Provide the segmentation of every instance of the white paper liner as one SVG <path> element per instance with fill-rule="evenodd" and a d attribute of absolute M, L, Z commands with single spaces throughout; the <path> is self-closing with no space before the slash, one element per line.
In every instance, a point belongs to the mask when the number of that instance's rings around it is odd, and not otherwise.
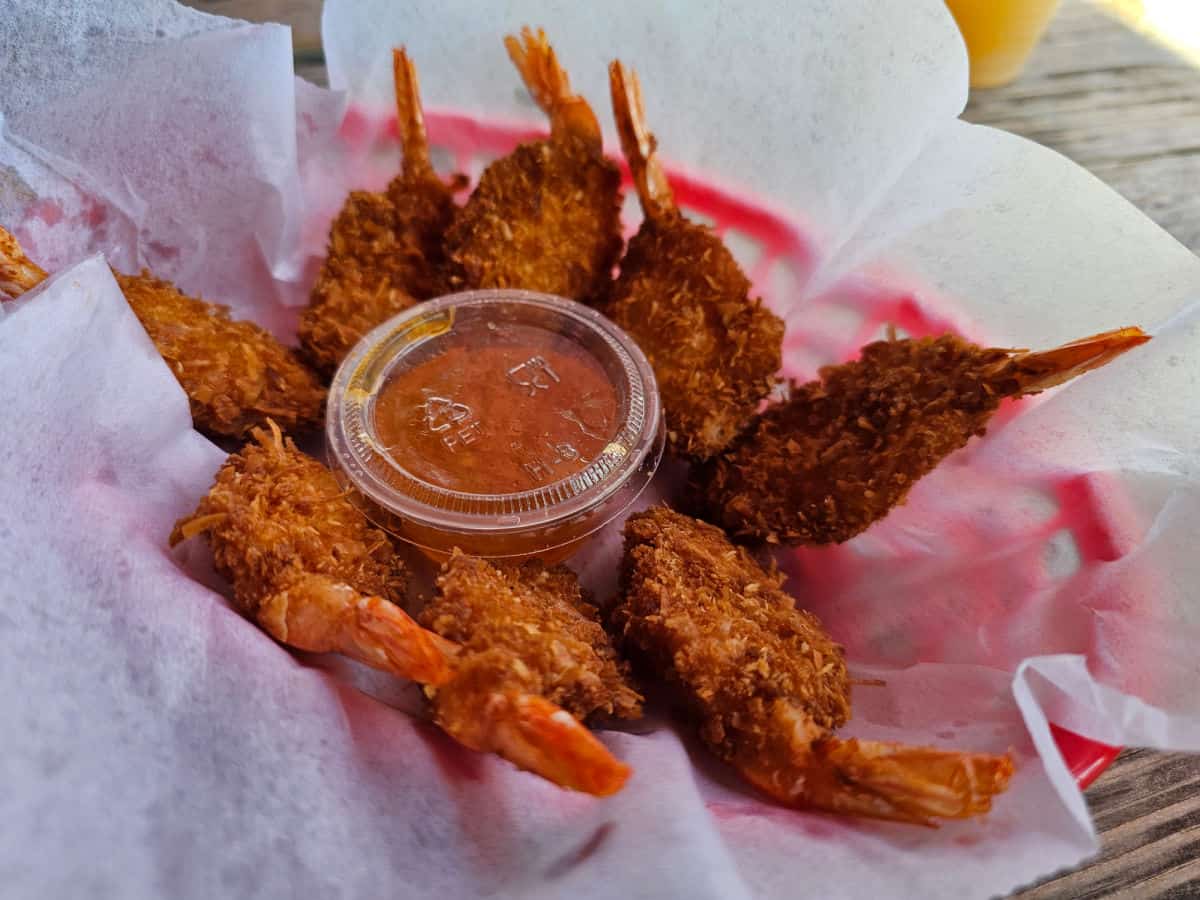
<path fill-rule="evenodd" d="M 1016 754 L 1018 774 L 989 817 L 932 830 L 798 813 L 763 802 L 680 731 L 659 720 L 603 739 L 637 771 L 626 791 L 604 802 L 564 793 L 497 760 L 464 752 L 434 729 L 346 686 L 347 677 L 402 705 L 405 691 L 330 661 L 288 655 L 179 567 L 205 572 L 198 541 L 173 558 L 163 544 L 171 525 L 206 489 L 222 455 L 190 429 L 186 402 L 97 257 L 69 265 L 98 249 L 121 270 L 144 266 L 287 333 L 332 204 L 361 173 L 336 169 L 348 156 L 335 135 L 343 98 L 293 81 L 286 29 L 218 21 L 149 1 L 76 4 L 56 19 L 24 1 L 4 7 L 0 216 L 59 277 L 18 304 L 0 304 L 0 574 L 0 711 L 11 726 L 1 755 L 7 804 L 0 867 L 16 895 L 111 894 L 129 897 L 304 894 L 525 897 L 992 896 L 1084 859 L 1097 845 L 1083 800 L 1052 743 L 1048 721 L 1110 743 L 1200 750 L 1196 529 L 1200 444 L 1195 419 L 1200 262 L 1123 201 L 1063 158 L 1008 135 L 955 122 L 965 95 L 965 59 L 948 14 L 934 0 L 641 8 L 630 1 L 598 11 L 519 4 L 328 2 L 323 20 L 332 83 L 363 103 L 388 103 L 387 50 L 404 42 L 418 65 L 427 105 L 537 122 L 499 41 L 524 23 L 542 24 L 610 134 L 604 64 L 618 55 L 642 73 L 650 122 L 668 159 L 786 210 L 810 231 L 816 252 L 790 300 L 814 306 L 859 282 L 912 291 L 976 337 L 1037 348 L 1135 321 L 1157 331 L 1153 343 L 1021 410 L 921 483 L 906 506 L 850 545 L 789 557 L 794 591 L 848 647 L 855 675 L 885 677 L 887 686 L 858 688 L 850 734 Z M 614 527 L 576 565 L 601 596 L 610 595 L 618 537 Z"/>

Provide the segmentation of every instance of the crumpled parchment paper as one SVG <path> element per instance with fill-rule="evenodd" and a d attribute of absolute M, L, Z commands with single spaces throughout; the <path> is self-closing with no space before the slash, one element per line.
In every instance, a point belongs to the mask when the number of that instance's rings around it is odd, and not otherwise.
<path fill-rule="evenodd" d="M 1048 721 L 1109 743 L 1200 750 L 1199 562 L 1191 543 L 1200 523 L 1200 431 L 1194 422 L 1200 351 L 1200 262 L 1117 196 L 1058 155 L 1006 134 L 957 122 L 966 93 L 966 57 L 940 2 L 849 0 L 754 5 L 613 3 L 602 10 L 533 4 L 327 2 L 324 29 L 333 93 L 294 81 L 286 29 L 211 18 L 156 0 L 69 3 L 52 13 L 24 0 L 1 0 L 0 218 L 57 277 L 0 311 L 0 705 L 0 870 L 14 896 L 792 897 L 991 896 L 1082 860 L 1097 847 L 1085 805 L 1050 736 Z M 362 182 L 336 129 L 347 99 L 364 110 L 388 105 L 390 46 L 404 42 L 419 67 L 428 107 L 538 123 L 499 40 L 525 23 L 542 24 L 612 138 L 604 66 L 615 55 L 639 68 L 651 123 L 669 160 L 785 212 L 807 229 L 815 252 L 790 295 L 767 298 L 804 330 L 807 307 L 866 284 L 918 297 L 992 344 L 1042 347 L 1118 325 L 1142 323 L 1156 340 L 1102 370 L 1023 406 L 924 481 L 886 521 L 846 546 L 783 555 L 796 594 L 846 645 L 855 675 L 885 679 L 886 686 L 857 688 L 851 734 L 1016 754 L 1018 774 L 989 817 L 932 830 L 801 813 L 764 803 L 679 729 L 658 718 L 602 738 L 637 771 L 626 790 L 605 801 L 564 793 L 493 758 L 466 753 L 433 727 L 387 705 L 412 706 L 409 688 L 326 660 L 289 654 L 229 609 L 198 541 L 171 555 L 164 538 L 206 489 L 223 456 L 190 428 L 185 399 L 121 297 L 98 251 L 121 270 L 145 266 L 288 335 L 334 198 Z M 573 563 L 602 598 L 609 592 L 620 537 L 614 525 Z"/>

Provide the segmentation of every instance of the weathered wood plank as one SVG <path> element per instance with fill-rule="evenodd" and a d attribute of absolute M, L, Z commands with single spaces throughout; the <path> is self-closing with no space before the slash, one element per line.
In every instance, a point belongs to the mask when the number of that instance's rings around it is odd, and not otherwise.
<path fill-rule="evenodd" d="M 183 0 L 184 4 L 214 14 L 256 22 L 277 22 L 291 26 L 293 33 L 293 42 L 297 50 L 321 48 L 320 29 L 321 0 Z"/>
<path fill-rule="evenodd" d="M 1184 754 L 1169 754 L 1146 750 L 1127 750 L 1086 794 L 1102 841 L 1102 853 L 1087 865 L 1012 896 L 1014 900 L 1072 900 L 1076 898 L 1200 896 L 1200 758 Z"/>
<path fill-rule="evenodd" d="M 1020 80 L 998 90 L 974 92 L 964 118 L 1002 128 L 1043 143 L 1076 161 L 1115 188 L 1191 249 L 1200 249 L 1200 202 L 1195 201 L 1193 186 L 1200 181 L 1200 72 L 1165 48 L 1128 29 L 1096 7 L 1081 0 L 1067 0 Z"/>

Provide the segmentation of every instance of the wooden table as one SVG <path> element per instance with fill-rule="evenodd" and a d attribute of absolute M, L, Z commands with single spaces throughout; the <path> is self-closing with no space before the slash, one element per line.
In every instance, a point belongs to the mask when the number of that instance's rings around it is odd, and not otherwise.
<path fill-rule="evenodd" d="M 1084 0 L 1066 0 L 1022 77 L 1008 87 L 975 93 L 963 118 L 1024 135 L 1063 153 L 1111 185 L 1192 250 L 1200 252 L 1200 71 Z M 1101 897 L 1200 898 L 1200 757 L 1128 749 L 1086 793 L 1103 845 L 1102 853 L 1088 865 L 1013 896 L 1015 900 L 1060 900 Z M 319 31 L 320 0 L 188 0 L 189 5 L 224 15 L 256 21 L 279 21 L 293 26 L 298 73 L 317 83 L 326 83 Z"/>

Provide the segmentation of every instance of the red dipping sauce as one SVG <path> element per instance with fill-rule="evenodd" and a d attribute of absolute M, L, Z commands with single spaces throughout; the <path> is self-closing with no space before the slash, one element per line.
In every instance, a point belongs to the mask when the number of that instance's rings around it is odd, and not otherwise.
<path fill-rule="evenodd" d="M 331 387 L 327 416 L 327 436 L 333 471 L 378 524 L 437 558 L 456 547 L 475 555 L 496 558 L 540 558 L 551 563 L 569 556 L 586 537 L 621 513 L 649 482 L 662 456 L 662 416 L 652 370 L 633 340 L 596 310 L 561 298 L 511 289 L 456 294 L 418 305 L 377 328 L 362 341 L 341 366 Z"/>
<path fill-rule="evenodd" d="M 574 341 L 524 326 L 510 326 L 490 344 L 478 347 L 456 345 L 429 359 L 393 373 L 380 389 L 374 408 L 375 430 L 387 453 L 407 471 L 443 488 L 470 493 L 503 494 L 539 488 L 582 471 L 599 457 L 615 435 L 619 404 L 617 389 L 600 363 Z"/>

